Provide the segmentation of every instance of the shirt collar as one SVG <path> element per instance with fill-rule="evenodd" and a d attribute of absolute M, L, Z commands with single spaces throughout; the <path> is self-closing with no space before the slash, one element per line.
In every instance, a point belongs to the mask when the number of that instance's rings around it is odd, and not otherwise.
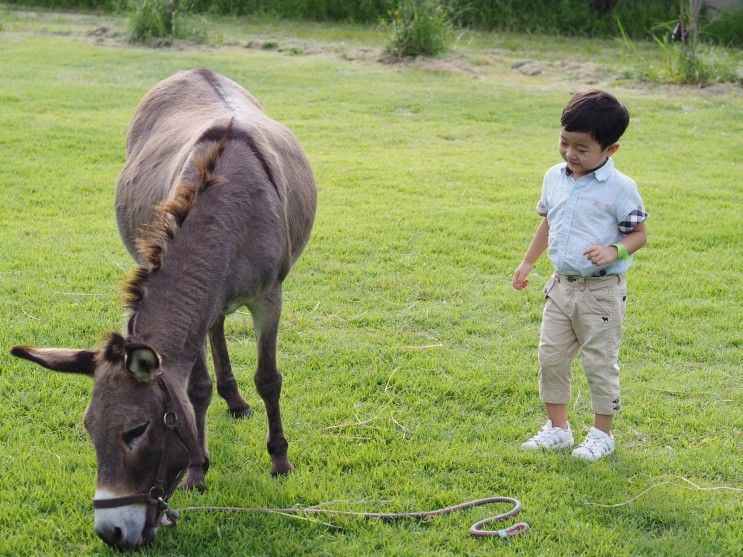
<path fill-rule="evenodd" d="M 614 165 L 613 160 L 610 156 L 605 163 L 600 167 L 593 172 L 595 179 L 602 182 L 607 180 L 610 177 L 614 170 Z M 563 163 L 561 167 L 561 173 L 566 176 L 570 175 L 567 167 L 567 163 Z"/>
<path fill-rule="evenodd" d="M 610 156 L 603 166 L 594 171 L 595 178 L 599 181 L 606 181 L 610 177 L 614 170 L 614 165 L 613 160 Z"/>

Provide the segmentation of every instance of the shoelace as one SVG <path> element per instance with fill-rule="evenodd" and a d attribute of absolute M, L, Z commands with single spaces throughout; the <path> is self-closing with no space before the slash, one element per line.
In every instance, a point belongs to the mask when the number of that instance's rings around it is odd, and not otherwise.
<path fill-rule="evenodd" d="M 608 439 L 596 437 L 588 437 L 580 447 L 587 449 L 594 457 L 602 452 L 603 447 L 609 448 L 609 444 L 607 440 Z"/>
<path fill-rule="evenodd" d="M 538 443 L 541 442 L 546 442 L 551 439 L 554 439 L 559 433 L 559 428 L 555 427 L 549 427 L 545 426 L 540 432 L 530 439 Z"/>

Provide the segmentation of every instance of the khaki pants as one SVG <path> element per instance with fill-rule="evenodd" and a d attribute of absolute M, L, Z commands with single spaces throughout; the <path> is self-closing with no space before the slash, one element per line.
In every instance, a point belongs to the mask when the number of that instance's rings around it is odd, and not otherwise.
<path fill-rule="evenodd" d="M 626 284 L 624 275 L 611 275 L 602 277 L 578 278 L 555 274 L 549 280 L 544 288 L 546 301 L 541 328 L 539 352 L 540 380 L 540 397 L 545 403 L 566 404 L 570 401 L 570 369 L 572 360 L 580 348 L 585 373 L 590 386 L 593 413 L 611 415 L 619 411 L 621 404 L 620 397 L 618 355 L 621 342 L 622 322 L 626 308 Z"/>

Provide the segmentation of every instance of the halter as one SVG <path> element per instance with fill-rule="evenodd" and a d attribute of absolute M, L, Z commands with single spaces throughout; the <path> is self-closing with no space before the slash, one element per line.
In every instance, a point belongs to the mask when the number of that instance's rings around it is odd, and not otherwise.
<path fill-rule="evenodd" d="M 174 526 L 178 517 L 178 513 L 169 507 L 167 501 L 180 481 L 185 469 L 180 472 L 170 490 L 166 491 L 165 484 L 166 467 L 167 463 L 166 454 L 170 446 L 174 433 L 181 439 L 192 457 L 193 464 L 193 456 L 199 454 L 198 446 L 192 432 L 187 426 L 184 432 L 183 427 L 176 409 L 182 410 L 176 398 L 172 396 L 170 386 L 161 373 L 158 377 L 158 383 L 164 394 L 164 411 L 162 419 L 165 430 L 165 436 L 163 441 L 159 464 L 153 485 L 144 493 L 104 499 L 93 499 L 93 509 L 110 509 L 135 504 L 147 504 L 147 511 L 145 528 L 153 528 L 159 524 L 166 526 Z"/>

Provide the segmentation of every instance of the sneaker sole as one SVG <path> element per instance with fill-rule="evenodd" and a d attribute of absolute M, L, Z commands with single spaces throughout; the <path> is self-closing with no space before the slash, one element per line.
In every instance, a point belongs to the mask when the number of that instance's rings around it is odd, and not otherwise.
<path fill-rule="evenodd" d="M 572 457 L 589 462 L 596 462 L 610 456 L 614 454 L 614 450 L 610 452 L 605 454 L 600 457 L 596 458 L 590 458 L 586 456 L 579 454 L 572 453 Z"/>
<path fill-rule="evenodd" d="M 561 450 L 571 448 L 574 446 L 574 442 L 572 443 L 565 443 L 553 446 L 544 445 L 530 446 L 524 446 L 522 443 L 521 448 L 523 450 L 529 450 L 533 451 L 538 450 L 547 450 L 545 451 Z"/>

